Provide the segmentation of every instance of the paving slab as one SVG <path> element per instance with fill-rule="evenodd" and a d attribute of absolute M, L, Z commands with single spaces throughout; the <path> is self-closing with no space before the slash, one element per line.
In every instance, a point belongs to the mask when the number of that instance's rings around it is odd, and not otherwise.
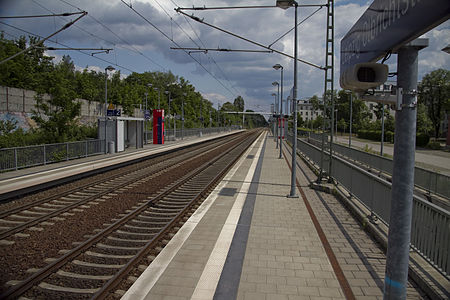
<path fill-rule="evenodd" d="M 331 195 L 311 189 L 308 185 L 315 175 L 300 161 L 297 172 L 299 185 L 298 198 L 288 198 L 290 187 L 290 172 L 286 158 L 280 159 L 272 136 L 265 134 L 249 150 L 205 201 L 197 212 L 191 217 L 124 296 L 123 299 L 263 299 L 382 299 L 385 256 L 380 248 L 337 200 Z M 408 299 L 426 299 L 425 295 L 412 283 L 408 285 Z"/>

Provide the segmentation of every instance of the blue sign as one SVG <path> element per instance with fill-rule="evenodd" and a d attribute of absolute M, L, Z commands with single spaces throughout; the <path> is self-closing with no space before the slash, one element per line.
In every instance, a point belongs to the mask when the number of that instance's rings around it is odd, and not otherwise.
<path fill-rule="evenodd" d="M 358 63 L 369 62 L 374 62 L 380 59 L 389 51 L 394 52 L 403 45 L 413 40 L 443 22 L 449 19 L 450 15 L 450 0 L 375 0 L 345 36 L 341 42 L 341 58 L 340 69 L 341 75 L 348 68 Z"/>
<path fill-rule="evenodd" d="M 107 116 L 114 116 L 118 117 L 121 116 L 121 110 L 119 109 L 111 109 L 113 110 L 108 109 L 107 112 Z"/>
<path fill-rule="evenodd" d="M 146 120 L 150 119 L 150 111 L 149 110 L 145 110 L 144 113 L 144 117 Z"/>

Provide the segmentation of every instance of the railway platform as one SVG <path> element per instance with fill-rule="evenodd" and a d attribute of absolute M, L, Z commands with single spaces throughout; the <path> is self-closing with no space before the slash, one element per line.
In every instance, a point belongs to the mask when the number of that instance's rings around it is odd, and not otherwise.
<path fill-rule="evenodd" d="M 66 182 L 113 168 L 118 165 L 123 165 L 131 162 L 140 160 L 150 156 L 169 152 L 181 148 L 216 138 L 240 132 L 241 130 L 233 131 L 217 134 L 204 135 L 201 137 L 190 137 L 182 140 L 168 141 L 162 145 L 148 144 L 141 148 L 128 148 L 122 152 L 111 154 L 103 154 L 65 161 L 0 173 L 0 200 L 20 194 L 31 192 Z"/>
<path fill-rule="evenodd" d="M 281 160 L 272 135 L 265 134 L 256 141 L 228 174 L 155 259 L 138 278 L 130 278 L 134 283 L 128 291 L 124 292 L 122 299 L 246 299 L 382 299 L 385 264 L 385 254 L 333 195 L 311 189 L 308 184 L 316 177 L 300 160 L 298 167 L 298 198 L 289 198 L 290 184 L 289 153 L 285 153 Z M 411 280 L 408 284 L 408 299 L 429 299 Z"/>

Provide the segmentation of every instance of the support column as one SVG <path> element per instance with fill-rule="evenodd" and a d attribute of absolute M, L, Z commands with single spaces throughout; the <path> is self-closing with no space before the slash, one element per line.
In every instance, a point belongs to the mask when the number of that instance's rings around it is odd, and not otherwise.
<path fill-rule="evenodd" d="M 400 48 L 398 52 L 398 64 L 397 87 L 403 89 L 403 96 L 402 107 L 398 107 L 396 112 L 394 154 L 391 199 L 391 209 L 389 226 L 388 243 L 384 290 L 384 299 L 406 299 L 406 292 L 408 273 L 409 256 L 414 182 L 415 149 L 416 133 L 417 96 L 418 62 L 418 51 L 428 45 L 428 39 L 418 39 Z"/>

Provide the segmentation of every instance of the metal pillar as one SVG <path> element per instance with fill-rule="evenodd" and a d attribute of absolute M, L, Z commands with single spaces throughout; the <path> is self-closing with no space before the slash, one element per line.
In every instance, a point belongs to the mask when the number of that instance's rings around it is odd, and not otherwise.
<path fill-rule="evenodd" d="M 349 148 L 351 148 L 352 131 L 352 93 L 350 93 L 350 120 L 349 137 Z"/>
<path fill-rule="evenodd" d="M 280 101 L 280 86 L 281 85 L 277 84 L 278 89 L 275 104 L 276 109 L 277 107 L 277 127 L 277 145 L 276 149 L 278 149 L 278 142 L 282 143 L 281 142 L 280 125 L 280 111 L 278 111 L 278 104 Z"/>
<path fill-rule="evenodd" d="M 384 118 L 385 110 L 385 106 L 386 105 L 382 104 L 382 119 L 381 124 L 382 128 L 381 129 L 381 142 L 380 155 L 383 156 L 384 137 Z"/>
<path fill-rule="evenodd" d="M 104 145 L 105 147 L 105 154 L 106 154 L 108 150 L 107 149 L 107 80 L 108 78 L 107 73 L 107 69 L 105 69 L 105 107 L 104 114 L 105 118 L 104 119 L 104 131 L 105 137 L 104 135 L 105 141 Z"/>
<path fill-rule="evenodd" d="M 325 72 L 323 105 L 324 105 L 323 113 L 322 138 L 322 146 L 320 168 L 320 172 L 318 177 L 318 181 L 321 181 L 324 176 L 325 144 L 325 138 L 328 122 L 327 118 L 328 102 L 327 104 L 328 95 L 327 91 L 330 91 L 330 103 L 331 101 L 330 113 L 331 119 L 329 123 L 330 124 L 329 161 L 329 165 L 328 170 L 329 180 L 331 180 L 332 172 L 333 138 L 334 112 L 334 96 L 333 92 L 334 88 L 334 76 L 333 78 L 334 70 L 334 0 L 327 0 L 327 20 L 326 39 Z"/>
<path fill-rule="evenodd" d="M 145 139 L 145 144 L 148 144 L 147 133 L 146 135 L 147 127 L 147 120 L 146 116 L 147 112 L 147 100 L 148 92 L 146 92 L 145 95 L 145 106 L 144 123 L 144 131 L 143 131 Z"/>
<path fill-rule="evenodd" d="M 296 2 L 293 4 L 295 5 L 294 38 L 294 79 L 293 102 L 294 106 L 293 115 L 294 113 L 293 120 L 293 131 L 292 154 L 292 159 L 291 164 L 292 168 L 291 175 L 291 186 L 290 193 L 287 197 L 294 198 L 298 198 L 296 186 L 296 171 L 297 167 L 296 163 L 297 149 L 297 78 L 297 55 L 298 49 L 297 42 L 298 44 L 297 37 L 297 17 L 298 3 Z"/>
<path fill-rule="evenodd" d="M 184 98 L 182 101 L 182 141 L 184 138 Z"/>
<path fill-rule="evenodd" d="M 282 159 L 282 145 L 284 134 L 283 119 L 284 121 L 283 108 L 283 68 L 281 68 L 281 84 L 280 103 L 280 113 L 281 117 L 280 126 L 280 146 L 279 159 Z"/>
<path fill-rule="evenodd" d="M 428 39 L 418 39 L 404 46 L 398 50 L 398 69 L 397 87 L 403 89 L 403 99 L 401 107 L 397 107 L 396 116 L 393 170 L 391 197 L 391 210 L 389 226 L 388 243 L 384 290 L 384 299 L 406 299 L 411 227 L 414 181 L 415 146 L 416 130 L 418 62 L 418 51 L 428 45 Z"/>
<path fill-rule="evenodd" d="M 326 50 L 326 79 L 325 85 L 331 92 L 330 96 L 331 106 L 331 124 L 334 124 L 334 112 L 335 108 L 334 97 L 334 0 L 328 0 L 327 13 L 327 27 Z M 330 153 L 329 162 L 329 182 L 332 178 L 332 172 L 333 150 L 333 130 L 331 127 L 330 143 L 329 149 Z"/>

